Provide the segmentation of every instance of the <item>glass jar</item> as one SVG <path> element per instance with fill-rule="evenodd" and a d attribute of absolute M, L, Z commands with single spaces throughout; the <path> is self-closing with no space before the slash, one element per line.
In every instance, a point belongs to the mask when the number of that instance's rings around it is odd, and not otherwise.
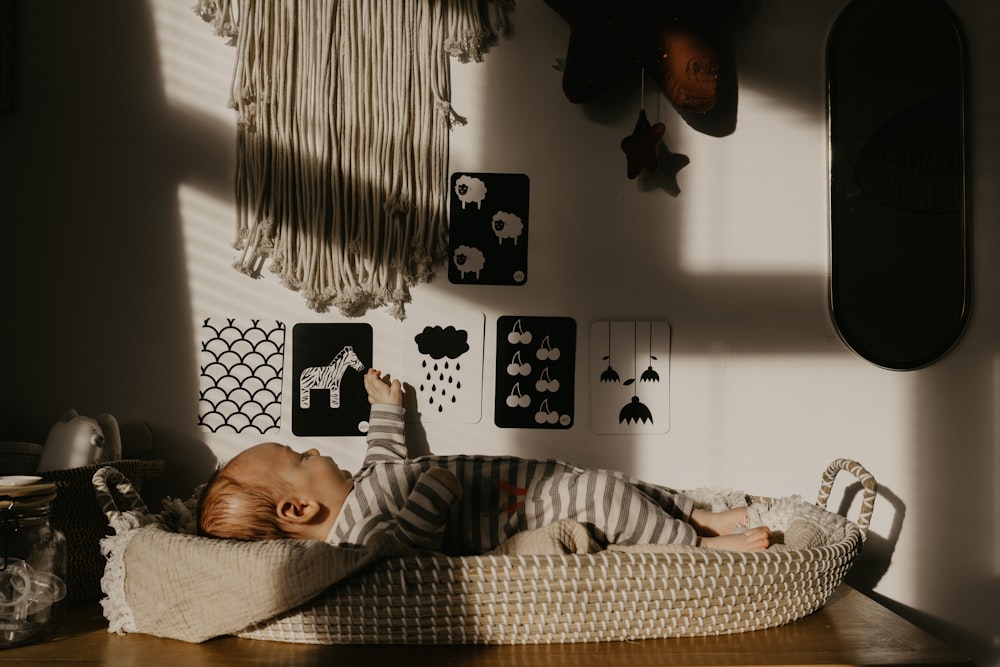
<path fill-rule="evenodd" d="M 7 648 L 33 642 L 48 636 L 58 625 L 65 613 L 67 552 L 66 541 L 62 533 L 50 525 L 50 505 L 56 496 L 56 484 L 40 483 L 0 488 L 0 648 Z"/>

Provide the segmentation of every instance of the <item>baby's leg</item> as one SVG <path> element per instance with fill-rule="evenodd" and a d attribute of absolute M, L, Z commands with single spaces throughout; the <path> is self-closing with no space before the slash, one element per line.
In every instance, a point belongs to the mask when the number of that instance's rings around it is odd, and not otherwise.
<path fill-rule="evenodd" d="M 719 512 L 713 512 L 699 508 L 692 511 L 690 517 L 690 522 L 695 528 L 698 534 L 702 536 L 730 535 L 745 526 L 748 520 L 748 511 L 746 507 L 739 507 Z"/>
<path fill-rule="evenodd" d="M 759 526 L 742 533 L 736 533 L 719 536 L 700 537 L 698 542 L 699 546 L 728 551 L 757 552 L 766 550 L 769 546 L 769 540 L 770 530 L 765 526 Z"/>
<path fill-rule="evenodd" d="M 718 512 L 713 512 L 702 509 L 694 509 L 691 514 L 691 522 L 700 536 L 698 542 L 699 546 L 731 551 L 762 551 L 768 549 L 770 532 L 766 526 L 756 527 L 743 532 L 736 532 L 747 524 L 748 512 L 746 506 Z"/>

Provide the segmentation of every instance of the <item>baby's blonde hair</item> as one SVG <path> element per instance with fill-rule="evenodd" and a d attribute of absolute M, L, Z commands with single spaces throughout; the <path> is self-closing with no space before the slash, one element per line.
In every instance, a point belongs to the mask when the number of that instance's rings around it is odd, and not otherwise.
<path fill-rule="evenodd" d="M 291 537 L 282 527 L 277 516 L 275 498 L 270 487 L 237 479 L 224 467 L 215 471 L 206 484 L 200 495 L 198 503 L 198 526 L 199 534 L 210 537 L 248 541 L 282 539 Z"/>

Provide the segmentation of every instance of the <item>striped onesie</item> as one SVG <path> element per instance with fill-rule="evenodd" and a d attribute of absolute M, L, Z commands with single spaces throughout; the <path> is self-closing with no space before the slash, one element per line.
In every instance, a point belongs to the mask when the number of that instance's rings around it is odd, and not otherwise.
<path fill-rule="evenodd" d="M 361 470 L 354 476 L 354 485 L 326 539 L 333 544 L 365 544 L 373 534 L 398 525 L 404 539 L 415 546 L 454 555 L 480 554 L 494 548 L 519 531 L 542 527 L 563 519 L 574 519 L 589 527 L 598 544 L 695 544 L 696 534 L 689 521 L 694 502 L 687 496 L 612 471 L 583 469 L 559 461 L 502 456 L 430 455 L 407 460 L 402 406 L 374 404 L 371 413 L 367 453 Z M 453 504 L 455 494 L 427 471 L 438 468 L 450 471 L 462 486 L 460 502 Z"/>

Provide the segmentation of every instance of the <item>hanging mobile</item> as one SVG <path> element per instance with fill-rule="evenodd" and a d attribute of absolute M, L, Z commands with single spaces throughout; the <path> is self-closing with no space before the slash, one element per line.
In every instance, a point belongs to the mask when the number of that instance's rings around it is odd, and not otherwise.
<path fill-rule="evenodd" d="M 620 377 L 611 364 L 611 323 L 609 320 L 608 325 L 608 354 L 602 358 L 608 362 L 608 367 L 601 373 L 600 382 L 620 382 Z"/>
<path fill-rule="evenodd" d="M 659 382 L 660 378 L 658 372 L 652 367 L 652 362 L 658 358 L 652 354 L 653 322 L 649 322 L 649 352 L 648 356 L 649 360 L 649 364 L 647 368 L 641 375 L 640 381 L 645 382 Z"/>
<path fill-rule="evenodd" d="M 636 323 L 633 321 L 633 377 L 628 379 L 623 382 L 624 386 L 633 386 L 633 396 L 630 402 L 621 408 L 618 419 L 620 423 L 653 423 L 653 417 L 649 408 L 639 400 L 635 383 L 635 378 L 637 367 L 637 363 L 635 357 L 637 356 L 636 329 Z"/>
<path fill-rule="evenodd" d="M 644 168 L 654 173 L 659 169 L 659 159 L 658 154 L 666 126 L 662 123 L 650 124 L 644 109 L 644 95 L 645 72 L 643 67 L 641 71 L 641 84 L 640 109 L 638 118 L 632 134 L 621 141 L 621 147 L 627 158 L 627 175 L 629 179 L 636 179 Z"/>

